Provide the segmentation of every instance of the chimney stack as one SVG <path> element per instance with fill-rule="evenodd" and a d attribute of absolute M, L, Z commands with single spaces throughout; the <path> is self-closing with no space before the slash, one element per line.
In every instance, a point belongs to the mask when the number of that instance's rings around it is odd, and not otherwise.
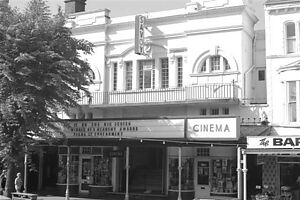
<path fill-rule="evenodd" d="M 65 3 L 65 12 L 66 14 L 70 14 L 78 12 L 82 12 L 85 11 L 86 0 L 66 0 L 64 1 Z"/>

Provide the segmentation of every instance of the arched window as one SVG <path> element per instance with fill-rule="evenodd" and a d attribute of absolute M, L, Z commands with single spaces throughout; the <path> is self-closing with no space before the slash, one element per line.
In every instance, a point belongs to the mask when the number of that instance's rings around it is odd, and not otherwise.
<path fill-rule="evenodd" d="M 286 50 L 288 54 L 291 53 L 295 53 L 296 51 L 296 39 L 295 24 L 294 22 L 290 22 L 286 24 Z"/>
<path fill-rule="evenodd" d="M 202 62 L 201 67 L 199 73 L 206 73 L 221 72 L 230 70 L 231 68 L 227 59 L 224 57 L 220 55 L 211 55 L 213 56 L 209 56 L 203 61 Z"/>

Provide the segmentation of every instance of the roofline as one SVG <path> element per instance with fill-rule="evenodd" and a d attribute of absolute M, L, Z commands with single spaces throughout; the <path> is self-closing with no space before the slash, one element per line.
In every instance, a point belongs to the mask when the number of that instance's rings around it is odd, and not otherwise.
<path fill-rule="evenodd" d="M 283 1 L 279 2 L 265 2 L 265 5 L 272 5 L 285 4 L 291 3 L 300 2 L 300 0 L 290 0 L 292 1 L 281 2 Z"/>

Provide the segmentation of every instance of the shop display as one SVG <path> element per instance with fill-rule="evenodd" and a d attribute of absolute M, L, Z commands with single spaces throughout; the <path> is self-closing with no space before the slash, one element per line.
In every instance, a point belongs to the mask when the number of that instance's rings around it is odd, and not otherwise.
<path fill-rule="evenodd" d="M 100 156 L 94 156 L 94 177 L 93 184 L 95 185 L 110 186 L 111 184 L 111 159 L 109 158 L 104 157 Z"/>
<path fill-rule="evenodd" d="M 70 184 L 78 184 L 79 165 L 79 156 L 77 155 L 70 155 L 70 168 L 69 174 L 70 174 L 69 178 Z M 66 184 L 67 180 L 67 155 L 59 155 L 59 166 L 58 177 L 58 181 L 56 181 L 60 184 Z"/>
<path fill-rule="evenodd" d="M 229 194 L 234 194 L 237 192 L 237 188 L 236 183 L 237 185 L 236 174 L 236 167 L 235 163 L 237 163 L 233 160 L 227 159 L 215 159 L 217 160 L 212 160 L 212 167 L 211 188 L 211 194 L 214 195 L 223 194 L 221 195 L 226 194 L 231 195 Z"/>
<path fill-rule="evenodd" d="M 184 158 L 183 156 L 182 161 L 181 182 L 181 186 L 182 190 L 192 190 L 194 189 L 193 170 L 194 159 L 192 158 Z M 179 175 L 178 166 L 178 158 L 170 158 L 169 161 L 169 185 L 170 189 L 177 190 L 178 190 L 178 179 Z"/>

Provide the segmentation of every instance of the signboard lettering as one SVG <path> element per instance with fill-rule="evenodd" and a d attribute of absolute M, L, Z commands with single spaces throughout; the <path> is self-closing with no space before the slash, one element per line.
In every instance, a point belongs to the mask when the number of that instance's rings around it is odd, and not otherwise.
<path fill-rule="evenodd" d="M 144 50 L 145 44 L 144 38 L 145 26 L 145 16 L 139 15 L 138 14 L 135 18 L 135 53 L 140 55 L 144 55 L 145 54 Z"/>
<path fill-rule="evenodd" d="M 247 139 L 247 148 L 299 148 L 300 146 L 300 137 L 296 137 L 290 136 L 291 137 L 286 136 L 282 137 L 278 137 L 266 136 L 267 137 L 259 136 L 248 136 Z"/>
<path fill-rule="evenodd" d="M 188 132 L 187 137 L 193 139 L 212 140 L 227 139 L 234 140 L 238 139 L 239 132 L 239 128 L 238 121 L 236 117 L 229 117 L 227 118 L 206 118 L 192 119 L 188 119 Z"/>

